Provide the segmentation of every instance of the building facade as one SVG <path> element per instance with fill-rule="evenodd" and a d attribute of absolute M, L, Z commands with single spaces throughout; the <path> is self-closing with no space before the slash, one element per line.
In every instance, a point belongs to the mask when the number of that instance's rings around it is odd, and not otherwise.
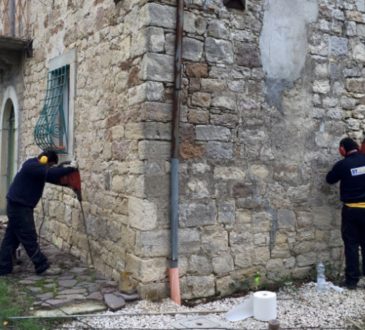
<path fill-rule="evenodd" d="M 336 187 L 327 186 L 323 177 L 339 157 L 337 147 L 340 138 L 347 134 L 362 142 L 365 110 L 365 80 L 363 76 L 365 57 L 365 0 L 256 0 L 246 1 L 188 0 L 184 5 L 183 69 L 180 126 L 179 217 L 179 269 L 182 298 L 187 299 L 229 294 L 251 283 L 256 273 L 268 281 L 306 277 L 320 259 L 341 270 L 343 258 L 340 231 L 340 206 Z M 143 297 L 167 297 L 170 242 L 169 206 L 170 159 L 176 24 L 176 0 L 148 0 L 92 0 L 44 1 L 32 0 L 28 2 L 29 37 L 33 42 L 33 55 L 28 57 L 21 52 L 0 48 L 1 204 L 10 178 L 24 159 L 39 153 L 34 131 L 44 109 L 50 112 L 53 96 L 52 81 L 63 82 L 56 89 L 61 95 L 55 105 L 62 108 L 63 130 L 53 141 L 60 149 L 64 159 L 77 159 L 81 173 L 86 221 L 96 268 L 106 275 L 118 279 L 121 272 L 127 272 Z M 86 260 L 88 254 L 87 239 L 80 215 L 80 207 L 71 190 L 47 185 L 43 200 L 46 220 L 41 233 L 60 247 Z M 39 205 L 38 214 L 41 219 L 43 211 Z"/>

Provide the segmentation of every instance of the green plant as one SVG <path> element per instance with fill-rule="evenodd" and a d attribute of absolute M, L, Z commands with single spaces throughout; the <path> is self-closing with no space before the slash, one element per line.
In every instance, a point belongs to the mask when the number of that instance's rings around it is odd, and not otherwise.
<path fill-rule="evenodd" d="M 8 320 L 11 317 L 26 315 L 30 315 L 30 308 L 33 302 L 29 295 L 26 294 L 18 284 L 13 283 L 8 279 L 4 278 L 0 278 L 0 329 L 35 330 L 45 330 L 54 328 L 54 323 L 42 321 L 34 319 L 29 319 L 14 321 Z"/>

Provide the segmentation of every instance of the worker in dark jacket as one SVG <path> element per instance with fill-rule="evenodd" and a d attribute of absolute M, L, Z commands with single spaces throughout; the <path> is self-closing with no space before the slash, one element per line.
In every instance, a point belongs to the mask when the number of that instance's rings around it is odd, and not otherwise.
<path fill-rule="evenodd" d="M 37 240 L 37 235 L 35 227 L 33 211 L 41 197 L 46 182 L 57 184 L 58 180 L 63 176 L 72 172 L 76 169 L 72 167 L 51 167 L 58 163 L 58 155 L 53 151 L 45 151 L 35 158 L 32 158 L 25 161 L 20 170 L 16 175 L 9 189 L 7 196 L 7 210 L 8 222 L 0 250 L 0 277 L 11 273 L 13 268 L 13 253 L 21 242 L 27 254 L 33 263 L 37 274 L 40 274 L 46 271 L 50 265 L 46 257 L 40 250 Z"/>
<path fill-rule="evenodd" d="M 344 158 L 336 163 L 330 172 L 326 175 L 326 180 L 330 185 L 340 181 L 340 198 L 343 203 L 341 232 L 344 244 L 346 265 L 345 270 L 345 280 L 344 285 L 349 289 L 356 289 L 360 277 L 359 262 L 359 249 L 361 246 L 363 263 L 362 268 L 363 275 L 365 271 L 365 155 L 360 152 L 359 147 L 355 141 L 350 138 L 345 138 L 340 141 L 339 151 Z"/>

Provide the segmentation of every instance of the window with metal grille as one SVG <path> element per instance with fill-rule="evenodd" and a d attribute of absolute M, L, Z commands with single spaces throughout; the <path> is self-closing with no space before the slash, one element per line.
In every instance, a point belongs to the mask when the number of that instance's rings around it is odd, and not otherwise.
<path fill-rule="evenodd" d="M 44 101 L 44 105 L 34 130 L 35 143 L 43 150 L 54 150 L 59 153 L 64 154 L 68 154 L 69 141 L 68 137 L 69 109 L 69 78 L 70 66 L 66 65 L 48 72 L 48 76 L 46 96 Z"/>

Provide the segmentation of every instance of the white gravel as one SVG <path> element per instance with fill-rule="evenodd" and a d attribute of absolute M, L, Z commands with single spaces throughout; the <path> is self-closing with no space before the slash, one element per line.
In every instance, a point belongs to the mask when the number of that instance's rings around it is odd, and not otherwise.
<path fill-rule="evenodd" d="M 232 322 L 225 320 L 225 314 L 218 311 L 227 311 L 240 303 L 248 297 L 228 298 L 198 305 L 192 308 L 177 305 L 168 299 L 158 303 L 149 302 L 144 300 L 128 304 L 123 310 L 116 312 L 107 312 L 95 315 L 91 318 L 82 318 L 82 322 L 73 322 L 64 325 L 62 329 L 80 329 L 84 328 L 103 329 L 195 329 L 268 329 L 268 323 L 258 321 L 251 317 L 242 321 Z M 345 290 L 341 293 L 331 290 L 321 293 L 316 292 L 315 283 L 307 283 L 298 288 L 287 286 L 277 292 L 278 318 L 281 328 L 304 329 L 309 327 L 313 329 L 344 329 L 354 323 L 365 319 L 365 280 L 361 279 L 358 290 Z M 189 326 L 189 321 L 195 320 L 195 326 Z M 146 315 L 152 312 L 159 315 Z"/>

